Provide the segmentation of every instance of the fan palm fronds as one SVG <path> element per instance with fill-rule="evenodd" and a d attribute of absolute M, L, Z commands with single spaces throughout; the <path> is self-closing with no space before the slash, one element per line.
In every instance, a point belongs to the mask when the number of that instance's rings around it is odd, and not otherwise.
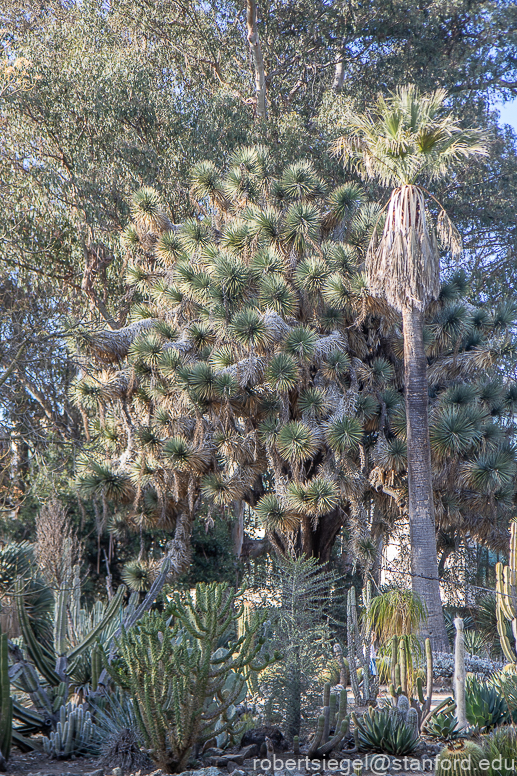
<path fill-rule="evenodd" d="M 466 462 L 463 466 L 463 474 L 468 484 L 477 490 L 484 493 L 492 493 L 498 490 L 503 489 L 513 482 L 517 471 L 516 454 L 514 448 L 500 447 L 500 448 L 482 453 L 476 458 Z"/>
<path fill-rule="evenodd" d="M 462 408 L 451 406 L 443 409 L 432 421 L 430 428 L 430 436 L 431 446 L 436 455 L 443 457 L 464 453 L 480 438 L 480 432 L 473 421 L 472 417 Z"/>

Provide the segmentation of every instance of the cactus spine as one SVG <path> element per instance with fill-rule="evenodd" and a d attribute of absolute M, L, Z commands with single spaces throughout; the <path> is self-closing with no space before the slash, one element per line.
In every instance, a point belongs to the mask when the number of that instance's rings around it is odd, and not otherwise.
<path fill-rule="evenodd" d="M 340 690 L 338 706 L 336 694 L 330 694 L 330 684 L 326 682 L 323 692 L 323 701 L 322 714 L 318 717 L 317 728 L 307 755 L 310 758 L 320 758 L 337 748 L 348 731 L 349 727 L 349 718 L 347 714 L 347 690 Z M 333 729 L 335 734 L 330 735 Z"/>
<path fill-rule="evenodd" d="M 500 562 L 496 564 L 496 590 L 497 612 L 497 625 L 501 646 L 507 659 L 513 663 L 517 663 L 517 655 L 508 638 L 506 626 L 506 621 L 511 621 L 514 638 L 517 642 L 517 522 L 512 522 L 511 529 L 509 556 L 509 565 L 505 566 Z"/>

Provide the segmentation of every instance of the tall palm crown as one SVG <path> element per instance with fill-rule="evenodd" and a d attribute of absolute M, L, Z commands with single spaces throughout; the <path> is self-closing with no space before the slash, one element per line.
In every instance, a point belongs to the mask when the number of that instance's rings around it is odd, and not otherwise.
<path fill-rule="evenodd" d="M 435 223 L 427 206 L 425 190 L 420 183 L 449 175 L 455 167 L 469 158 L 486 153 L 484 138 L 478 130 L 463 130 L 445 108 L 446 93 L 441 90 L 422 96 L 414 86 L 407 86 L 398 90 L 387 98 L 379 97 L 374 112 L 350 117 L 348 121 L 348 136 L 335 142 L 335 150 L 355 165 L 361 175 L 393 187 L 389 200 L 382 234 L 379 238 L 374 230 L 366 258 L 366 270 L 369 289 L 373 295 L 384 298 L 402 314 L 404 339 L 404 377 L 407 424 L 408 478 L 408 505 L 412 560 L 412 583 L 414 591 L 424 596 L 428 611 L 427 628 L 436 648 L 447 649 L 448 645 L 441 605 L 436 546 L 431 446 L 429 430 L 427 360 L 424 341 L 424 315 L 426 307 L 439 296 L 440 258 L 437 235 L 444 246 L 458 254 L 461 247 L 459 235 L 444 210 L 435 199 L 439 212 Z"/>
<path fill-rule="evenodd" d="M 458 234 L 443 208 L 435 201 L 439 211 L 435 226 L 427 207 L 423 184 L 446 177 L 472 157 L 486 155 L 486 140 L 481 130 L 464 128 L 445 108 L 447 93 L 440 89 L 428 95 L 422 94 L 412 85 L 399 89 L 387 97 L 379 96 L 374 111 L 348 116 L 345 121 L 347 134 L 335 142 L 334 151 L 344 157 L 365 180 L 377 179 L 381 185 L 392 188 L 382 238 L 372 240 L 367 259 L 367 272 L 369 288 L 374 295 L 384 296 L 390 304 L 400 311 L 406 306 L 424 309 L 431 299 L 436 299 L 439 291 L 439 254 L 437 234 L 443 245 L 457 252 L 461 244 Z"/>

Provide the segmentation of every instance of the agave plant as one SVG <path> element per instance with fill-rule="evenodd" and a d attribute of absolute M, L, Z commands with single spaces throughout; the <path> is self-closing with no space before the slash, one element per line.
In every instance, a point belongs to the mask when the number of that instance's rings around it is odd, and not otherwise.
<path fill-rule="evenodd" d="M 410 754 L 417 748 L 420 739 L 418 733 L 413 726 L 401 721 L 392 709 L 387 708 L 383 709 L 371 709 L 360 718 L 353 717 L 357 727 L 359 749 L 363 751 L 380 752 L 396 756 L 402 756 Z"/>
<path fill-rule="evenodd" d="M 438 713 L 431 716 L 426 723 L 423 732 L 430 737 L 445 742 L 455 741 L 466 736 L 466 731 L 458 727 L 458 720 L 453 714 L 447 713 Z"/>
<path fill-rule="evenodd" d="M 381 299 L 373 298 L 365 281 L 364 262 L 372 234 L 383 226 L 379 208 L 356 183 L 339 181 L 333 190 L 305 160 L 282 171 L 264 147 L 240 149 L 224 171 L 205 161 L 192 170 L 189 195 L 198 202 L 198 215 L 173 228 L 159 197 L 146 190 L 134 198 L 130 268 L 127 279 L 136 312 L 127 325 L 115 331 L 81 332 L 79 346 L 88 368 L 74 386 L 74 398 L 89 421 L 90 441 L 79 463 L 78 484 L 83 493 L 97 497 L 131 523 L 171 531 L 168 575 L 182 572 L 188 563 L 192 522 L 201 498 L 211 505 L 241 510 L 246 501 L 263 522 L 269 542 L 279 553 L 329 558 L 337 534 L 346 527 L 352 548 L 365 566 L 371 563 L 381 533 L 389 534 L 406 511 L 407 453 L 401 318 Z M 503 536 L 510 509 L 515 455 L 511 446 L 512 385 L 490 386 L 487 368 L 497 360 L 497 328 L 490 313 L 482 315 L 461 298 L 466 289 L 459 276 L 452 276 L 428 310 L 425 333 L 431 388 L 435 503 L 444 505 L 436 517 L 442 534 L 457 527 L 489 542 Z M 456 512 L 444 504 L 454 497 Z"/>
<path fill-rule="evenodd" d="M 466 714 L 468 723 L 482 732 L 487 732 L 498 726 L 511 721 L 511 716 L 506 699 L 494 683 L 477 679 L 474 675 L 468 675 L 466 682 Z"/>

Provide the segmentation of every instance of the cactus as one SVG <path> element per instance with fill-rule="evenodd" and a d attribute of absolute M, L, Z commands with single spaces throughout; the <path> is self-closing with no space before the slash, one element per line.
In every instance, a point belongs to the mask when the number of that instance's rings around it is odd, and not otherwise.
<path fill-rule="evenodd" d="M 466 741 L 460 746 L 455 742 L 454 746 L 444 748 L 440 753 L 437 761 L 436 776 L 451 776 L 451 774 L 462 774 L 462 776 L 477 776 L 482 772 L 480 769 L 480 762 L 484 757 L 483 750 L 476 744 L 471 741 Z"/>
<path fill-rule="evenodd" d="M 375 702 L 378 693 L 379 679 L 371 674 L 370 663 L 371 629 L 369 611 L 371 600 L 371 584 L 369 581 L 363 590 L 363 600 L 367 615 L 363 619 L 363 626 L 359 629 L 356 600 L 356 592 L 353 586 L 349 589 L 347 599 L 347 635 L 348 657 L 352 690 L 356 704 L 362 706 Z M 359 685 L 358 670 L 362 673 L 362 693 Z"/>
<path fill-rule="evenodd" d="M 404 640 L 395 636 L 392 639 L 390 653 L 391 682 L 389 688 L 390 693 L 396 702 L 405 695 L 408 700 L 409 705 L 416 710 L 418 717 L 420 730 L 431 714 L 433 673 L 433 664 L 431 644 L 428 638 L 425 642 L 426 689 L 424 694 L 424 685 L 421 677 L 417 677 L 416 684 L 417 697 L 410 697 L 409 692 L 410 683 L 408 679 L 406 644 Z"/>
<path fill-rule="evenodd" d="M 83 704 L 76 705 L 70 702 L 61 706 L 59 712 L 59 719 L 56 726 L 56 730 L 50 733 L 49 737 L 42 738 L 44 752 L 53 759 L 67 759 L 74 755 L 82 755 L 91 754 L 95 747 L 93 725 L 91 714 Z"/>
<path fill-rule="evenodd" d="M 182 595 L 176 593 L 165 614 L 149 613 L 129 631 L 122 629 L 121 637 L 115 640 L 118 658 L 111 663 L 103 649 L 103 664 L 113 681 L 133 697 L 136 717 L 145 742 L 155 763 L 166 772 L 183 771 L 194 745 L 202 746 L 207 740 L 231 730 L 236 721 L 235 715 L 230 719 L 227 712 L 242 695 L 249 673 L 261 671 L 278 658 L 262 653 L 264 639 L 259 634 L 268 615 L 266 611 L 254 611 L 248 622 L 246 632 L 227 648 L 218 648 L 218 644 L 226 639 L 242 613 L 242 609 L 235 610 L 235 594 L 226 583 L 198 583 L 193 597 L 187 592 Z"/>
<path fill-rule="evenodd" d="M 464 629 L 463 620 L 459 617 L 454 619 L 454 624 L 456 629 L 454 657 L 455 655 L 454 682 L 454 690 L 456 706 L 456 715 L 459 728 L 465 728 L 467 724 L 466 711 L 465 683 L 466 679 L 465 666 Z"/>
<path fill-rule="evenodd" d="M 511 621 L 514 638 L 517 642 L 517 522 L 512 522 L 511 529 L 509 555 L 509 565 L 504 566 L 500 562 L 496 564 L 496 590 L 497 612 L 497 625 L 501 646 L 508 661 L 512 663 L 517 663 L 517 656 L 514 644 L 513 649 L 508 636 L 506 626 L 506 621 Z"/>
<path fill-rule="evenodd" d="M 307 755 L 310 758 L 320 758 L 337 748 L 348 731 L 349 727 L 349 718 L 347 714 L 347 690 L 341 690 L 339 697 L 339 707 L 336 694 L 330 694 L 330 683 L 326 683 L 324 687 L 322 713 L 318 718 L 317 727 Z"/>
<path fill-rule="evenodd" d="M 7 635 L 0 632 L 0 764 L 4 769 L 10 754 L 12 735 L 13 703 L 10 693 L 10 682 L 8 670 L 8 642 Z"/>

